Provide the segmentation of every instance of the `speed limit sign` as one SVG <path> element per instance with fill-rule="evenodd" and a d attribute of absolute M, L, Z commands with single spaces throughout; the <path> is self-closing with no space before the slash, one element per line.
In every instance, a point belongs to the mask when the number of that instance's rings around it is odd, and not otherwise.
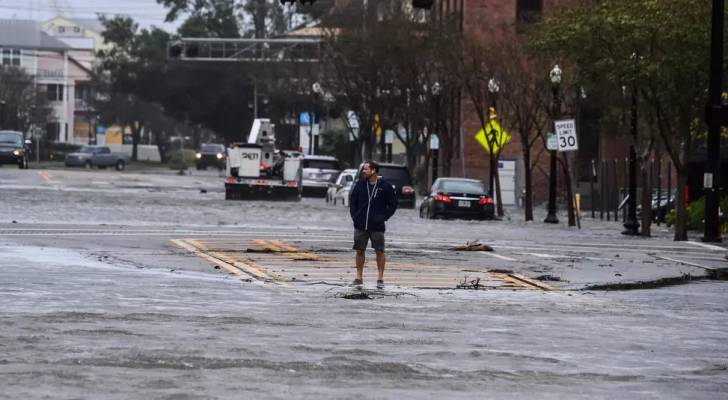
<path fill-rule="evenodd" d="M 558 151 L 562 152 L 578 150 L 578 146 L 575 121 L 574 119 L 569 119 L 567 120 L 559 120 L 554 122 L 558 143 Z"/>

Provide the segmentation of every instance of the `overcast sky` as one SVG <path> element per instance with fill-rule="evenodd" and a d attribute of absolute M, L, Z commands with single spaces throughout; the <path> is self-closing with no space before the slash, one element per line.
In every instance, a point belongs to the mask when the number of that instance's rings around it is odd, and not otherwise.
<path fill-rule="evenodd" d="M 154 25 L 169 31 L 174 31 L 181 22 L 171 23 L 164 23 L 166 9 L 154 0 L 0 0 L 0 18 L 9 18 L 39 20 L 45 20 L 58 15 L 74 18 L 96 18 L 98 12 L 111 16 L 118 14 L 123 14 L 131 17 L 143 27 Z"/>

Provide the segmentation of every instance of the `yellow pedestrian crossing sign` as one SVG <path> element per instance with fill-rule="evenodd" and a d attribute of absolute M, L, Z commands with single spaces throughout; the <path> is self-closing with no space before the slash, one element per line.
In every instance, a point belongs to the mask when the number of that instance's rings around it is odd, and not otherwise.
<path fill-rule="evenodd" d="M 483 129 L 480 129 L 475 135 L 476 141 L 484 148 L 486 152 L 495 154 L 499 153 L 502 147 L 510 141 L 510 134 L 501 127 L 497 120 L 493 118 L 488 121 Z"/>

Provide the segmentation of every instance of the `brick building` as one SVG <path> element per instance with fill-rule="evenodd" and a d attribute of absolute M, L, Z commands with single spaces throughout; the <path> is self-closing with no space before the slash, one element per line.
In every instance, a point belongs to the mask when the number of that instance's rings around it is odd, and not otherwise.
<path fill-rule="evenodd" d="M 438 0 L 433 6 L 431 18 L 436 19 L 443 15 L 454 15 L 459 18 L 462 30 L 483 42 L 505 40 L 509 37 L 520 32 L 530 24 L 540 21 L 544 16 L 557 11 L 560 7 L 567 6 L 571 0 Z M 461 118 L 461 142 L 460 157 L 454 160 L 452 174 L 478 178 L 487 181 L 490 173 L 489 168 L 488 155 L 474 139 L 474 135 L 481 127 L 476 113 L 467 99 L 463 99 L 460 112 Z M 510 128 L 507 120 L 501 120 L 502 125 L 511 132 L 511 141 L 504 149 L 500 157 L 499 170 L 504 204 L 520 203 L 519 198 L 523 192 L 524 182 L 523 159 L 519 135 Z M 548 187 L 548 153 L 543 153 L 533 171 L 533 186 L 534 204 L 538 204 L 546 200 Z M 580 153 L 575 159 L 574 170 L 582 170 L 592 157 L 597 157 L 597 148 L 590 143 L 584 132 L 579 132 L 586 140 L 581 141 L 589 150 Z M 563 172 L 559 170 L 558 181 L 563 186 Z M 532 157 L 540 151 L 533 148 Z M 534 147 L 541 146 L 538 142 Z"/>
<path fill-rule="evenodd" d="M 542 20 L 543 17 L 573 3 L 575 0 L 435 0 L 432 9 L 422 13 L 434 24 L 444 17 L 455 17 L 462 31 L 484 42 L 504 40 L 521 33 L 528 25 Z M 460 146 L 454 152 L 451 159 L 451 175 L 477 178 L 487 182 L 490 173 L 488 155 L 473 137 L 481 128 L 477 113 L 464 95 L 457 104 L 460 110 L 459 126 L 460 136 L 459 140 Z M 597 117 L 585 110 L 579 114 L 579 153 L 572 156 L 573 166 L 577 180 L 589 180 L 590 160 L 599 157 L 600 147 L 612 154 L 626 154 L 625 142 L 609 141 L 600 146 L 598 127 L 591 118 Z M 507 120 L 502 120 L 502 124 L 511 134 L 511 142 L 502 150 L 499 167 L 504 204 L 520 204 L 520 198 L 525 185 L 520 138 L 517 132 L 513 132 Z M 539 163 L 533 171 L 533 193 L 536 205 L 546 200 L 548 188 L 548 153 L 544 152 L 539 159 Z M 563 171 L 559 170 L 558 175 L 559 186 L 564 186 Z M 337 0 L 338 6 L 362 0 Z M 541 150 L 533 148 L 533 156 Z M 549 72 L 544 70 L 545 80 Z M 540 142 L 533 146 L 538 147 Z"/>

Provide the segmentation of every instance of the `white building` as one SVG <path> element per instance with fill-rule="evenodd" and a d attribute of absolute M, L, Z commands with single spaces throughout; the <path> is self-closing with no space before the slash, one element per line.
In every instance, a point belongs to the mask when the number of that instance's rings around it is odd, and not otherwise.
<path fill-rule="evenodd" d="M 93 117 L 86 103 L 91 94 L 92 71 L 94 48 L 82 43 L 70 44 L 45 32 L 41 22 L 27 20 L 0 20 L 0 64 L 20 67 L 35 78 L 35 83 L 46 92 L 53 111 L 45 127 L 46 138 L 59 142 L 78 143 L 89 143 L 93 122 Z"/>

